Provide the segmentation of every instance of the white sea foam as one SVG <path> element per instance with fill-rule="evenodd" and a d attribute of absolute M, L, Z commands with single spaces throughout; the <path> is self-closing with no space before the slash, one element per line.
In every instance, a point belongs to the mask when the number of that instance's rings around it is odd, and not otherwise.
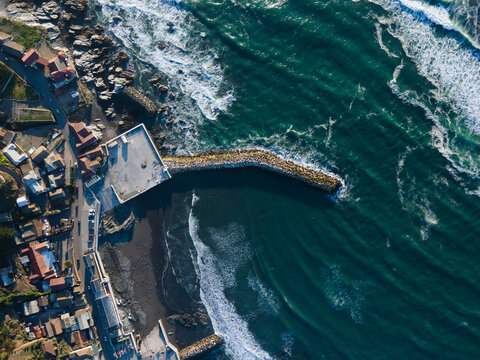
<path fill-rule="evenodd" d="M 426 18 L 435 23 L 449 30 L 458 30 L 451 21 L 449 13 L 447 9 L 441 5 L 432 5 L 420 0 L 399 0 L 401 4 L 409 9 L 409 10 L 423 14 Z"/>
<path fill-rule="evenodd" d="M 198 235 L 199 227 L 198 219 L 193 214 L 193 207 L 189 215 L 189 233 L 197 253 L 196 266 L 197 275 L 200 281 L 200 296 L 211 318 L 212 324 L 215 332 L 225 340 L 225 349 L 228 355 L 234 359 L 273 359 L 268 353 L 264 351 L 248 328 L 248 323 L 236 312 L 235 305 L 227 299 L 224 292 L 226 287 L 225 281 L 220 270 L 215 256 L 209 247 L 204 244 Z"/>
<path fill-rule="evenodd" d="M 265 312 L 269 313 L 273 315 L 277 315 L 280 307 L 280 303 L 278 298 L 272 290 L 267 288 L 260 280 L 255 274 L 251 273 L 248 277 L 248 283 L 250 288 L 255 291 L 258 295 L 258 305 L 261 310 Z"/>
<path fill-rule="evenodd" d="M 176 1 L 160 0 L 97 0 L 102 6 L 102 13 L 110 22 L 109 26 L 114 35 L 121 40 L 126 47 L 140 58 L 152 64 L 168 77 L 169 85 L 177 88 L 192 99 L 206 118 L 211 120 L 215 119 L 220 112 L 225 111 L 234 99 L 233 91 L 221 91 L 225 85 L 223 79 L 223 71 L 213 50 L 204 46 L 204 38 L 192 30 L 193 19 L 189 12 Z M 175 25 L 175 31 L 169 31 L 167 24 L 171 20 Z M 162 50 L 157 47 L 160 40 L 166 47 Z M 124 21 L 113 21 L 114 16 L 120 16 Z"/>
<path fill-rule="evenodd" d="M 436 88 L 435 95 L 438 101 L 442 101 L 451 105 L 473 131 L 480 135 L 480 99 L 476 94 L 480 93 L 480 63 L 472 50 L 460 39 L 445 36 L 437 31 L 430 21 L 425 21 L 425 17 L 419 16 L 416 11 L 411 11 L 396 0 L 370 0 L 381 6 L 391 14 L 387 19 L 379 19 L 388 26 L 387 31 L 393 36 L 399 39 L 405 52 L 415 63 L 420 74 L 429 80 Z"/>
<path fill-rule="evenodd" d="M 402 101 L 416 107 L 421 108 L 424 112 L 426 118 L 432 122 L 432 128 L 430 132 L 431 138 L 431 145 L 451 164 L 446 168 L 458 182 L 466 189 L 467 193 L 480 196 L 480 193 L 471 190 L 469 186 L 465 185 L 459 174 L 463 174 L 471 179 L 478 180 L 480 171 L 479 164 L 472 154 L 470 148 L 462 149 L 455 144 L 455 139 L 452 141 L 449 136 L 449 131 L 441 122 L 439 116 L 433 113 L 422 101 L 418 100 L 415 94 L 409 91 L 401 91 L 397 84 L 397 80 L 404 66 L 403 61 L 395 68 L 392 79 L 388 84 L 392 93 L 396 95 Z"/>

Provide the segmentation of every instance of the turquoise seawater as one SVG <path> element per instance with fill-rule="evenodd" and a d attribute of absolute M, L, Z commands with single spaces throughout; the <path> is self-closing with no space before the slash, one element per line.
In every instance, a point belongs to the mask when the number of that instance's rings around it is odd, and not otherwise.
<path fill-rule="evenodd" d="M 155 190 L 167 198 L 165 229 L 169 249 L 178 249 L 180 244 L 189 251 L 171 250 L 180 283 L 198 288 L 216 332 L 225 338 L 224 352 L 216 356 L 240 359 L 478 359 L 480 351 L 479 259 L 480 169 L 480 56 L 476 47 L 478 4 L 474 1 L 362 0 L 358 1 L 282 0 L 213 0 L 178 2 L 154 0 L 103 1 L 102 15 L 107 19 L 119 13 L 126 20 L 109 28 L 131 52 L 166 74 L 177 96 L 178 111 L 196 132 L 174 138 L 183 152 L 219 149 L 263 147 L 339 175 L 345 184 L 335 198 L 285 179 L 255 170 L 240 170 L 184 175 Z M 163 23 L 174 20 L 177 31 L 170 34 Z M 160 40 L 168 45 L 161 51 L 156 47 Z"/>

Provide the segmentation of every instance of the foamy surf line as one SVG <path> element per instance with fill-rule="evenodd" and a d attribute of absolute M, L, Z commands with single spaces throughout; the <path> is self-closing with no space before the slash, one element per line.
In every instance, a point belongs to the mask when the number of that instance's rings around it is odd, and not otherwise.
<path fill-rule="evenodd" d="M 203 37 L 191 31 L 192 16 L 188 11 L 180 6 L 178 2 L 154 0 L 97 0 L 102 6 L 102 15 L 110 20 L 109 27 L 113 34 L 136 56 L 151 64 L 167 76 L 170 86 L 180 89 L 181 93 L 187 95 L 198 108 L 203 116 L 212 121 L 234 101 L 233 90 L 221 92 L 224 87 L 223 71 L 212 50 L 203 48 Z M 176 25 L 173 31 L 167 26 L 167 22 L 172 22 Z"/>
<path fill-rule="evenodd" d="M 388 11 L 390 15 L 385 22 L 388 32 L 400 41 L 406 54 L 415 64 L 419 73 L 426 78 L 437 88 L 435 94 L 437 101 L 448 103 L 472 131 L 480 135 L 480 99 L 477 95 L 480 91 L 480 63 L 475 55 L 463 40 L 447 37 L 440 33 L 428 22 L 423 21 L 413 13 L 405 10 L 400 2 L 393 0 L 370 0 Z"/>
<path fill-rule="evenodd" d="M 234 305 L 224 295 L 225 283 L 215 263 L 215 258 L 210 248 L 203 243 L 198 234 L 199 226 L 198 220 L 193 213 L 194 205 L 198 202 L 199 198 L 194 194 L 192 197 L 192 208 L 189 214 L 188 224 L 189 226 L 189 233 L 198 256 L 193 259 L 200 283 L 200 294 L 202 301 L 206 308 L 210 317 L 215 333 L 222 337 L 225 342 L 225 352 L 234 359 L 242 360 L 247 359 L 255 359 L 262 360 L 272 359 L 271 355 L 264 351 L 258 342 L 248 328 L 248 323 L 237 313 Z"/>

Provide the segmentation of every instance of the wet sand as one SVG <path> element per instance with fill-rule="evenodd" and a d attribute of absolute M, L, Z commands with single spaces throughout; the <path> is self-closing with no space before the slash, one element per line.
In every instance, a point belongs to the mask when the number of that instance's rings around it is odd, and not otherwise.
<path fill-rule="evenodd" d="M 213 329 L 198 295 L 189 296 L 183 286 L 179 285 L 173 273 L 165 243 L 165 235 L 163 230 L 164 212 L 162 205 L 162 200 L 158 192 L 150 192 L 130 202 L 130 206 L 136 217 L 136 222 L 133 230 L 125 231 L 111 235 L 104 236 L 101 240 L 100 252 L 107 271 L 113 283 L 115 290 L 131 314 L 134 327 L 142 337 L 146 337 L 157 325 L 160 318 L 165 320 L 170 341 L 180 349 L 192 344 L 213 333 Z M 183 319 L 192 320 L 188 326 L 183 325 L 168 316 L 173 316 Z"/>

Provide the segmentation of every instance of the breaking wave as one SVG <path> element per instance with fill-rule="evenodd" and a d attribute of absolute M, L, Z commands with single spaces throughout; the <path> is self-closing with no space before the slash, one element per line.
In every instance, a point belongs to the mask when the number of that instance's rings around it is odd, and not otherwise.
<path fill-rule="evenodd" d="M 195 261 L 195 267 L 200 283 L 200 296 L 208 312 L 211 317 L 211 321 L 216 334 L 220 335 L 225 341 L 225 352 L 234 359 L 273 359 L 266 351 L 264 351 L 248 328 L 248 322 L 244 319 L 236 312 L 235 305 L 226 298 L 225 293 L 225 289 L 232 285 L 232 280 L 230 270 L 223 272 L 221 268 L 225 265 L 224 261 L 219 264 L 218 258 L 213 254 L 211 249 L 203 243 L 198 234 L 199 228 L 198 220 L 193 213 L 193 204 L 188 221 L 189 229 L 189 233 L 197 253 Z M 230 265 L 234 268 L 245 261 L 245 256 L 248 256 L 248 250 L 239 255 L 240 261 Z M 226 244 L 222 251 L 230 251 L 237 253 L 237 249 L 233 246 L 228 250 Z M 198 201 L 198 197 L 194 196 L 191 203 Z M 234 235 L 237 240 L 239 235 Z"/>
<path fill-rule="evenodd" d="M 223 78 L 223 71 L 217 59 L 217 54 L 206 44 L 205 33 L 193 31 L 194 21 L 189 12 L 181 5 L 180 1 L 158 0 L 97 0 L 102 6 L 102 15 L 109 20 L 109 28 L 118 39 L 134 54 L 141 59 L 154 65 L 161 73 L 166 74 L 170 85 L 180 91 L 180 96 L 186 94 L 208 120 L 214 120 L 220 112 L 225 111 L 234 99 L 233 90 L 226 90 Z M 174 32 L 168 27 L 167 22 L 172 22 L 175 28 Z"/>

